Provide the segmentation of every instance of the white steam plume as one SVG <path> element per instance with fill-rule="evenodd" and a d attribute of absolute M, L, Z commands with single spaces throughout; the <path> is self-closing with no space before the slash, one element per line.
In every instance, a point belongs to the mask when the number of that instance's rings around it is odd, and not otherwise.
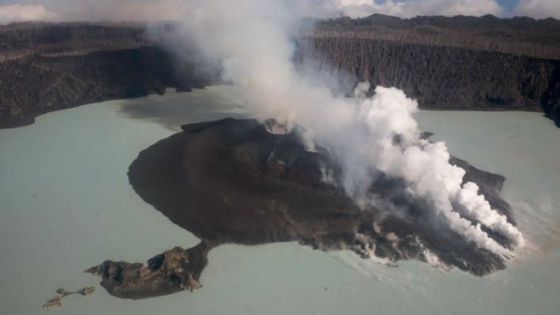
<path fill-rule="evenodd" d="M 40 21 L 49 21 L 57 19 L 58 16 L 54 13 L 48 10 L 42 5 L 19 5 L 21 4 L 1 5 L 0 3 L 0 25 L 12 23 L 17 22 Z"/>
<path fill-rule="evenodd" d="M 310 83 L 318 80 L 304 76 L 296 70 L 291 60 L 294 49 L 291 38 L 298 16 L 284 1 L 262 0 L 244 0 L 240 1 L 220 0 L 191 1 L 191 7 L 198 9 L 186 12 L 185 25 L 205 54 L 223 61 L 224 77 L 243 89 L 249 106 L 257 117 L 264 120 L 272 117 L 298 124 L 308 130 L 317 144 L 327 147 L 335 154 L 343 169 L 345 190 L 360 206 L 368 203 L 367 189 L 372 183 L 374 174 L 380 172 L 404 179 L 408 185 L 409 193 L 428 201 L 433 207 L 433 215 L 448 224 L 450 228 L 478 246 L 505 257 L 511 257 L 512 253 L 494 240 L 481 228 L 480 224 L 510 239 L 519 246 L 524 242 L 521 234 L 479 194 L 477 185 L 473 183 L 462 184 L 464 170 L 449 163 L 449 154 L 443 142 L 432 143 L 421 139 L 417 124 L 412 115 L 417 109 L 417 102 L 407 98 L 403 92 L 394 88 L 376 87 L 374 96 L 370 98 L 365 97 L 363 91 L 368 89 L 370 85 L 359 85 L 354 99 L 336 97 L 327 89 Z M 474 226 L 467 218 L 476 220 L 481 223 Z M 401 141 L 394 141 L 397 134 Z"/>

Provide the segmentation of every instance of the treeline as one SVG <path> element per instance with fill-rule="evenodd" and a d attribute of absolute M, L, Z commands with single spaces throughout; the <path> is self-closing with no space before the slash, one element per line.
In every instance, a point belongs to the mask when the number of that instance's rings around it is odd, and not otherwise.
<path fill-rule="evenodd" d="M 345 30 L 327 29 L 317 30 L 312 33 L 307 33 L 305 37 L 324 38 L 346 38 L 379 40 L 415 44 L 450 47 L 496 52 L 508 54 L 528 56 L 537 58 L 550 59 L 560 59 L 560 48 L 551 47 L 548 45 L 525 42 L 509 41 L 505 40 L 499 41 L 492 38 L 479 37 L 471 34 L 458 34 L 454 33 L 434 34 L 421 34 L 399 30 L 379 29 L 373 30 Z"/>
<path fill-rule="evenodd" d="M 317 22 L 313 30 L 306 33 L 306 37 L 335 38 L 357 38 L 429 45 L 443 46 L 488 51 L 550 59 L 560 59 L 560 21 L 553 19 L 538 20 L 522 17 L 507 19 L 501 19 L 493 16 L 475 17 L 458 16 L 454 17 L 419 17 L 407 19 L 381 15 L 373 15 L 367 18 L 359 19 L 343 18 Z"/>

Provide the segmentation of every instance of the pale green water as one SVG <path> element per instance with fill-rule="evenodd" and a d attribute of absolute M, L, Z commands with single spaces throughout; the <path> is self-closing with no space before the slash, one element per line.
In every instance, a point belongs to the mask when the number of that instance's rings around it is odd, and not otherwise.
<path fill-rule="evenodd" d="M 177 245 L 188 247 L 198 242 L 190 233 L 175 226 L 139 198 L 128 185 L 126 170 L 140 150 L 171 134 L 176 122 L 214 119 L 236 113 L 226 108 L 228 88 L 218 87 L 190 94 L 173 94 L 130 101 L 107 102 L 48 114 L 39 118 L 35 125 L 12 130 L 0 130 L 0 308 L 0 314 L 17 315 L 43 314 L 40 307 L 60 286 L 71 290 L 95 283 L 98 292 L 89 297 L 73 296 L 67 298 L 62 309 L 49 311 L 58 314 L 231 314 L 544 314 L 557 314 L 560 307 L 559 237 L 560 171 L 560 132 L 549 121 L 534 113 L 425 112 L 418 115 L 424 129 L 437 132 L 436 138 L 448 140 L 451 151 L 480 167 L 503 174 L 508 178 L 505 194 L 513 203 L 521 226 L 531 243 L 508 270 L 485 278 L 477 278 L 457 271 L 443 272 L 415 262 L 404 263 L 397 269 L 358 259 L 351 253 L 325 254 L 291 243 L 255 247 L 221 246 L 210 253 L 209 264 L 202 277 L 203 288 L 193 294 L 185 293 L 139 301 L 130 301 L 113 298 L 97 285 L 100 279 L 80 272 L 106 259 L 144 261 L 153 255 Z M 143 119 L 131 119 L 120 111 L 123 104 L 129 108 L 135 104 L 143 108 L 133 116 Z"/>

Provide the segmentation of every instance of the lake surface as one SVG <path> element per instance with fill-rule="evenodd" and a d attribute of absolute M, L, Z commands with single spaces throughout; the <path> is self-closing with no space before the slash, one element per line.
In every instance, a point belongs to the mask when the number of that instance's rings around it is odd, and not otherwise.
<path fill-rule="evenodd" d="M 251 247 L 233 245 L 221 246 L 209 252 L 209 264 L 201 278 L 204 287 L 199 291 L 137 301 L 121 300 L 108 295 L 98 284 L 99 278 L 81 272 L 107 259 L 143 262 L 154 255 L 176 246 L 191 247 L 198 241 L 192 234 L 176 226 L 138 197 L 128 184 L 127 169 L 139 152 L 157 141 L 174 133 L 179 124 L 242 115 L 243 100 L 232 87 L 214 87 L 190 93 L 172 93 L 133 100 L 107 102 L 51 113 L 40 117 L 33 126 L 0 131 L 0 314 L 20 315 L 44 314 L 40 307 L 61 287 L 71 290 L 95 284 L 97 290 L 91 297 L 71 296 L 66 298 L 62 309 L 48 311 L 57 314 L 137 314 L 481 314 L 557 314 L 560 307 L 560 193 L 560 130 L 538 113 L 510 112 L 454 112 L 422 111 L 417 116 L 423 129 L 437 133 L 433 138 L 446 140 L 451 152 L 477 166 L 507 176 L 504 195 L 513 205 L 516 216 L 529 244 L 518 253 L 518 259 L 505 271 L 481 279 L 459 271 L 445 272 L 415 261 L 402 263 L 396 268 L 357 258 L 354 254 L 345 252 L 327 254 L 291 243 L 285 243 Z"/>

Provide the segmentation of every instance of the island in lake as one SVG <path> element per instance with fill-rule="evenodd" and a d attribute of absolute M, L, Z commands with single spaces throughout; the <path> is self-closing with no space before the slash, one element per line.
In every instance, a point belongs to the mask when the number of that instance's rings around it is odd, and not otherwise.
<path fill-rule="evenodd" d="M 229 118 L 220 121 L 185 125 L 182 131 L 153 145 L 140 153 L 129 169 L 129 180 L 135 191 L 146 201 L 176 224 L 191 232 L 201 240 L 201 244 L 189 249 L 177 247 L 148 259 L 147 264 L 108 260 L 86 271 L 101 276 L 101 284 L 110 294 L 122 298 L 139 299 L 200 288 L 200 276 L 208 262 L 207 255 L 212 248 L 229 243 L 252 245 L 293 241 L 324 251 L 349 250 L 364 258 L 376 256 L 391 264 L 401 260 L 413 259 L 448 268 L 455 267 L 479 276 L 506 268 L 506 258 L 477 246 L 446 225 L 434 220 L 426 201 L 410 195 L 403 180 L 379 175 L 368 192 L 382 197 L 386 208 L 377 205 L 360 208 L 349 198 L 340 184 L 342 174 L 339 167 L 327 149 L 319 147 L 312 151 L 307 150 L 296 131 L 282 134 L 269 132 L 276 122 L 270 121 L 262 124 L 255 120 L 238 120 Z M 499 196 L 505 177 L 480 170 L 457 158 L 452 158 L 451 163 L 466 169 L 464 180 L 476 183 L 492 207 L 507 217 L 510 223 L 515 224 L 509 204 Z M 508 238 L 488 229 L 488 236 L 506 248 L 513 248 L 514 244 Z"/>

